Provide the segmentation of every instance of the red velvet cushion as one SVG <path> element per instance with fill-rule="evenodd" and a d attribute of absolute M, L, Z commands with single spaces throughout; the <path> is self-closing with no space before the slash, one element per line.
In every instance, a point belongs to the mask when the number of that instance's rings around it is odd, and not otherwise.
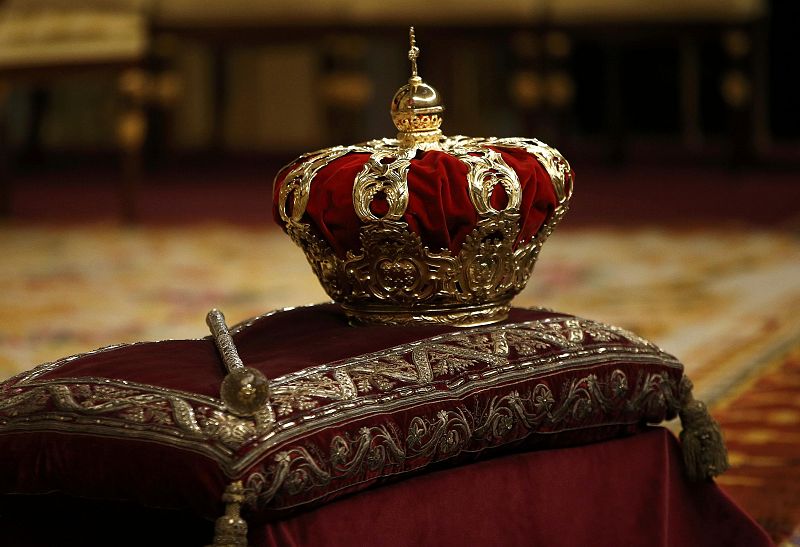
<path fill-rule="evenodd" d="M 407 178 L 409 197 L 408 206 L 402 218 L 413 232 L 419 234 L 423 244 L 433 251 L 448 249 L 454 254 L 458 253 L 467 237 L 476 226 L 478 219 L 477 212 L 469 196 L 467 181 L 467 165 L 451 154 L 435 150 L 419 152 L 411 162 Z M 359 230 L 361 224 L 353 205 L 353 181 L 371 155 L 366 153 L 351 153 L 333 161 L 318 172 L 311 185 L 305 218 L 331 246 L 339 256 L 344 256 L 347 251 L 360 249 Z M 517 173 L 522 191 L 522 201 L 519 208 L 521 228 L 519 242 L 527 242 L 532 238 L 555 207 L 557 200 L 547 171 L 533 156 L 521 149 L 489 147 L 498 152 L 507 165 Z M 280 202 L 279 195 L 282 182 L 296 164 L 292 164 L 277 175 L 274 186 L 273 213 L 275 221 L 285 229 L 278 210 Z M 492 205 L 499 206 L 498 195 L 492 194 Z"/>
<path fill-rule="evenodd" d="M 272 380 L 274 423 L 240 418 L 228 413 L 217 396 L 224 370 L 211 339 L 148 343 L 109 349 L 45 365 L 0 384 L 0 492 L 26 493 L 60 492 L 101 499 L 124 499 L 148 505 L 188 508 L 209 518 L 220 514 L 220 495 L 230 479 L 244 480 L 250 513 L 269 519 L 298 507 L 323 502 L 389 478 L 521 448 L 548 448 L 594 442 L 637 431 L 646 423 L 673 417 L 677 408 L 682 364 L 641 338 L 620 329 L 550 311 L 513 309 L 508 322 L 469 329 L 433 325 L 410 327 L 350 327 L 335 305 L 320 305 L 268 315 L 233 330 L 243 363 L 259 369 Z"/>

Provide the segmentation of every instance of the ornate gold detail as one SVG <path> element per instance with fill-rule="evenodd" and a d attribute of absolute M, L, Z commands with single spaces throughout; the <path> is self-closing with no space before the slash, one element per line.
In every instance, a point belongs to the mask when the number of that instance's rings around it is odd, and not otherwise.
<path fill-rule="evenodd" d="M 524 284 L 518 286 L 515 268 L 515 254 L 512 247 L 518 232 L 518 214 L 498 214 L 479 221 L 475 229 L 467 238 L 459 254 L 459 259 L 461 264 L 459 284 L 474 300 L 493 302 L 501 295 L 509 298 L 524 288 Z"/>
<path fill-rule="evenodd" d="M 503 210 L 518 211 L 522 197 L 520 182 L 517 175 L 505 162 L 500 154 L 489 148 L 478 145 L 476 146 L 467 146 L 454 150 L 459 160 L 468 165 L 467 183 L 471 200 L 481 218 L 491 214 L 500 213 L 491 204 L 491 198 L 497 186 L 503 187 L 507 198 L 507 204 Z"/>
<path fill-rule="evenodd" d="M 360 253 L 349 252 L 341 265 L 349 287 L 348 293 L 343 300 L 349 304 L 376 297 L 379 302 L 398 302 L 410 305 L 431 300 L 433 296 L 448 288 L 454 281 L 456 262 L 447 252 L 433 253 L 423 246 L 418 235 L 408 230 L 406 223 L 394 222 L 380 222 L 364 226 L 361 231 L 362 248 Z"/>
<path fill-rule="evenodd" d="M 277 408 L 278 417 L 285 417 L 298 410 L 308 410 L 318 407 L 318 399 L 339 400 L 345 400 L 353 397 L 349 392 L 352 382 L 345 379 L 340 375 L 331 377 L 319 374 L 304 378 L 300 378 L 288 385 L 275 388 L 273 400 Z M 343 389 L 342 385 L 343 381 L 347 384 Z"/>
<path fill-rule="evenodd" d="M 408 202 L 407 174 L 415 151 L 406 149 L 394 151 L 390 149 L 373 153 L 356 178 L 353 187 L 353 201 L 356 213 L 363 222 L 375 221 L 379 220 L 396 221 L 400 220 L 406 209 Z M 386 204 L 388 209 L 385 213 L 378 215 L 373 212 L 371 205 L 377 197 L 381 197 Z"/>
<path fill-rule="evenodd" d="M 247 547 L 247 523 L 240 515 L 240 507 L 245 500 L 243 485 L 241 481 L 236 481 L 227 486 L 221 500 L 226 504 L 225 510 L 225 514 L 217 519 L 215 523 L 215 533 L 213 543 L 208 547 Z"/>
<path fill-rule="evenodd" d="M 416 44 L 415 35 L 415 31 L 413 25 L 409 29 L 409 33 L 410 49 L 408 55 L 408 57 L 411 63 L 412 78 L 416 78 L 418 75 L 418 71 L 417 60 L 419 56 L 420 51 Z"/>
<path fill-rule="evenodd" d="M 338 146 L 299 156 L 293 167 L 284 179 L 280 192 L 279 201 L 281 205 L 280 210 L 281 217 L 284 222 L 294 224 L 299 223 L 305 212 L 308 203 L 311 181 L 318 172 L 332 161 L 351 152 L 359 151 L 358 147 L 344 147 Z"/>
<path fill-rule="evenodd" d="M 573 192 L 571 168 L 568 163 L 556 149 L 536 139 L 510 137 L 512 138 L 490 138 L 483 140 L 485 146 L 496 146 L 502 148 L 516 148 L 521 149 L 536 157 L 546 170 L 554 187 L 559 205 L 568 202 Z"/>
<path fill-rule="evenodd" d="M 393 120 L 398 130 L 402 132 L 424 132 L 436 130 L 440 128 L 443 120 L 438 114 L 431 114 L 415 115 L 411 113 L 402 112 L 404 113 L 398 113 L 393 116 Z M 442 135 L 440 133 L 436 135 L 436 141 Z"/>
<path fill-rule="evenodd" d="M 357 322 L 401 324 L 427 322 L 467 325 L 484 324 L 505 319 L 512 298 L 525 287 L 542 246 L 566 211 L 572 192 L 572 175 L 568 164 L 556 150 L 534 139 L 485 139 L 457 136 L 439 139 L 433 144 L 406 149 L 393 139 L 376 140 L 352 147 L 336 147 L 311 154 L 294 166 L 282 183 L 279 192 L 279 209 L 290 237 L 304 250 L 310 265 L 328 294 Z M 420 148 L 440 150 L 456 157 L 469 168 L 466 184 L 480 221 L 455 257 L 448 250 L 434 251 L 424 246 L 417 234 L 411 232 L 403 219 L 408 202 L 407 173 L 412 159 Z M 313 178 L 324 166 L 350 152 L 369 152 L 371 156 L 353 183 L 353 200 L 355 211 L 364 224 L 361 229 L 361 248 L 339 257 L 303 218 Z M 519 209 L 523 194 L 518 176 L 492 147 L 521 149 L 537 158 L 550 175 L 559 203 L 531 241 L 519 241 Z M 492 206 L 492 194 L 503 189 L 507 204 L 499 211 Z M 373 208 L 377 199 L 385 201 L 385 213 L 377 214 Z"/>
<path fill-rule="evenodd" d="M 411 70 L 412 74 L 407 84 L 398 90 L 392 100 L 391 107 L 391 114 L 393 122 L 398 130 L 397 141 L 404 147 L 411 148 L 418 144 L 429 143 L 434 143 L 441 138 L 440 127 L 442 123 L 441 114 L 444 110 L 439 93 L 419 77 L 417 67 L 417 60 L 419 56 L 419 49 L 416 45 L 414 27 L 409 30 L 410 48 L 408 56 L 411 63 Z"/>
<path fill-rule="evenodd" d="M 619 328 L 571 317 L 557 316 L 536 321 L 481 327 L 446 334 L 331 363 L 311 367 L 271 380 L 275 416 L 264 415 L 270 407 L 250 418 L 236 416 L 220 399 L 132 382 L 93 378 L 41 379 L 41 375 L 75 360 L 71 357 L 41 367 L 0 384 L 0 433 L 45 430 L 147 440 L 200 453 L 214 459 L 230 477 L 238 476 L 276 445 L 304 436 L 331 423 L 348 422 L 396 408 L 411 407 L 433 401 L 457 398 L 494 386 L 528 377 L 534 372 L 544 375 L 580 365 L 603 364 L 615 359 L 629 363 L 656 364 L 680 374 L 681 363 L 649 343 Z M 657 420 L 661 402 L 632 395 L 630 407 Z M 664 375 L 634 384 L 637 393 L 655 391 L 668 377 Z"/>
<path fill-rule="evenodd" d="M 539 383 L 522 393 L 512 390 L 482 402 L 476 398 L 473 406 L 461 404 L 452 409 L 413 416 L 404 432 L 393 420 L 385 420 L 383 424 L 346 431 L 334 437 L 327 447 L 310 442 L 290 446 L 275 455 L 272 461 L 247 477 L 246 492 L 248 503 L 255 507 L 267 506 L 278 497 L 302 494 L 305 502 L 325 496 L 333 483 L 350 486 L 382 475 L 410 472 L 435 462 L 520 441 L 533 431 L 546 432 L 570 427 L 613 414 L 626 424 L 640 421 L 639 404 L 659 412 L 658 419 L 676 414 L 679 404 L 679 387 L 677 381 L 665 375 L 642 372 L 637 375 L 633 394 L 625 372 L 617 369 L 602 377 L 590 373 L 572 380 L 556 392 L 547 383 Z"/>

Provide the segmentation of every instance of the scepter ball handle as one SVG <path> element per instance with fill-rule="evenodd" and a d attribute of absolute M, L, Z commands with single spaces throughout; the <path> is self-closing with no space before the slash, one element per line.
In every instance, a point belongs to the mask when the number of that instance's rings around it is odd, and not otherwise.
<path fill-rule="evenodd" d="M 244 366 L 225 322 L 224 314 L 216 309 L 211 309 L 207 315 L 206 320 L 222 359 L 224 365 L 228 372 L 223 381 L 220 388 L 220 396 L 223 402 L 230 411 L 240 416 L 251 416 L 267 404 L 270 396 L 269 382 L 262 372 L 256 369 Z"/>

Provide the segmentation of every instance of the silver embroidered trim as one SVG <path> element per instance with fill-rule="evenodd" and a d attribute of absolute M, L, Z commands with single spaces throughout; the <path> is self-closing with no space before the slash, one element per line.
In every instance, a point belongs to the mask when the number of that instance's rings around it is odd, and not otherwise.
<path fill-rule="evenodd" d="M 524 439 L 532 433 L 552 433 L 554 427 L 563 426 L 560 432 L 577 423 L 590 428 L 585 422 L 599 415 L 616 415 L 619 421 L 601 420 L 597 427 L 620 426 L 661 419 L 676 413 L 679 406 L 679 383 L 665 374 L 640 372 L 632 390 L 625 373 L 615 368 L 602 378 L 592 373 L 573 379 L 563 386 L 560 392 L 555 392 L 545 383 L 539 383 L 523 392 L 514 389 L 486 400 L 478 397 L 432 414 L 422 414 L 412 417 L 405 432 L 390 418 L 376 425 L 347 430 L 333 438 L 328 446 L 321 446 L 313 441 L 295 443 L 277 453 L 248 475 L 246 483 L 246 498 L 251 507 L 261 508 L 269 506 L 282 509 L 310 502 L 340 490 L 381 477 L 411 472 L 424 466 L 488 448 L 497 448 Z"/>
<path fill-rule="evenodd" d="M 680 374 L 683 366 L 673 357 L 632 333 L 588 320 L 559 316 L 538 320 L 457 331 L 347 359 L 311 367 L 276 378 L 272 383 L 274 415 L 245 419 L 228 413 L 219 399 L 149 385 L 99 378 L 69 378 L 40 380 L 41 375 L 56 367 L 40 368 L 0 384 L 0 434 L 25 430 L 53 430 L 118 437 L 145 439 L 202 453 L 217 461 L 227 474 L 235 477 L 278 445 L 282 446 L 328 426 L 401 409 L 464 398 L 480 390 L 541 377 L 555 372 L 613 362 L 661 365 Z M 61 366 L 79 358 L 75 356 L 56 363 Z M 274 420 L 272 428 L 263 427 Z"/>

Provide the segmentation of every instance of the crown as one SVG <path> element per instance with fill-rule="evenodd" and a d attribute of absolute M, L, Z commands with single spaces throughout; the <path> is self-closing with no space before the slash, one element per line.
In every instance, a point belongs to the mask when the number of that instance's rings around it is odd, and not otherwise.
<path fill-rule="evenodd" d="M 274 218 L 302 250 L 327 293 L 354 322 L 391 324 L 444 323 L 465 326 L 496 322 L 507 318 L 511 299 L 525 287 L 542 246 L 567 209 L 572 192 L 572 171 L 558 151 L 535 139 L 447 137 L 441 133 L 443 107 L 439 93 L 418 76 L 417 67 L 418 52 L 413 26 L 410 30 L 412 78 L 393 97 L 390 114 L 398 131 L 397 138 L 375 140 L 351 146 L 336 146 L 300 156 L 277 174 L 274 185 Z"/>

